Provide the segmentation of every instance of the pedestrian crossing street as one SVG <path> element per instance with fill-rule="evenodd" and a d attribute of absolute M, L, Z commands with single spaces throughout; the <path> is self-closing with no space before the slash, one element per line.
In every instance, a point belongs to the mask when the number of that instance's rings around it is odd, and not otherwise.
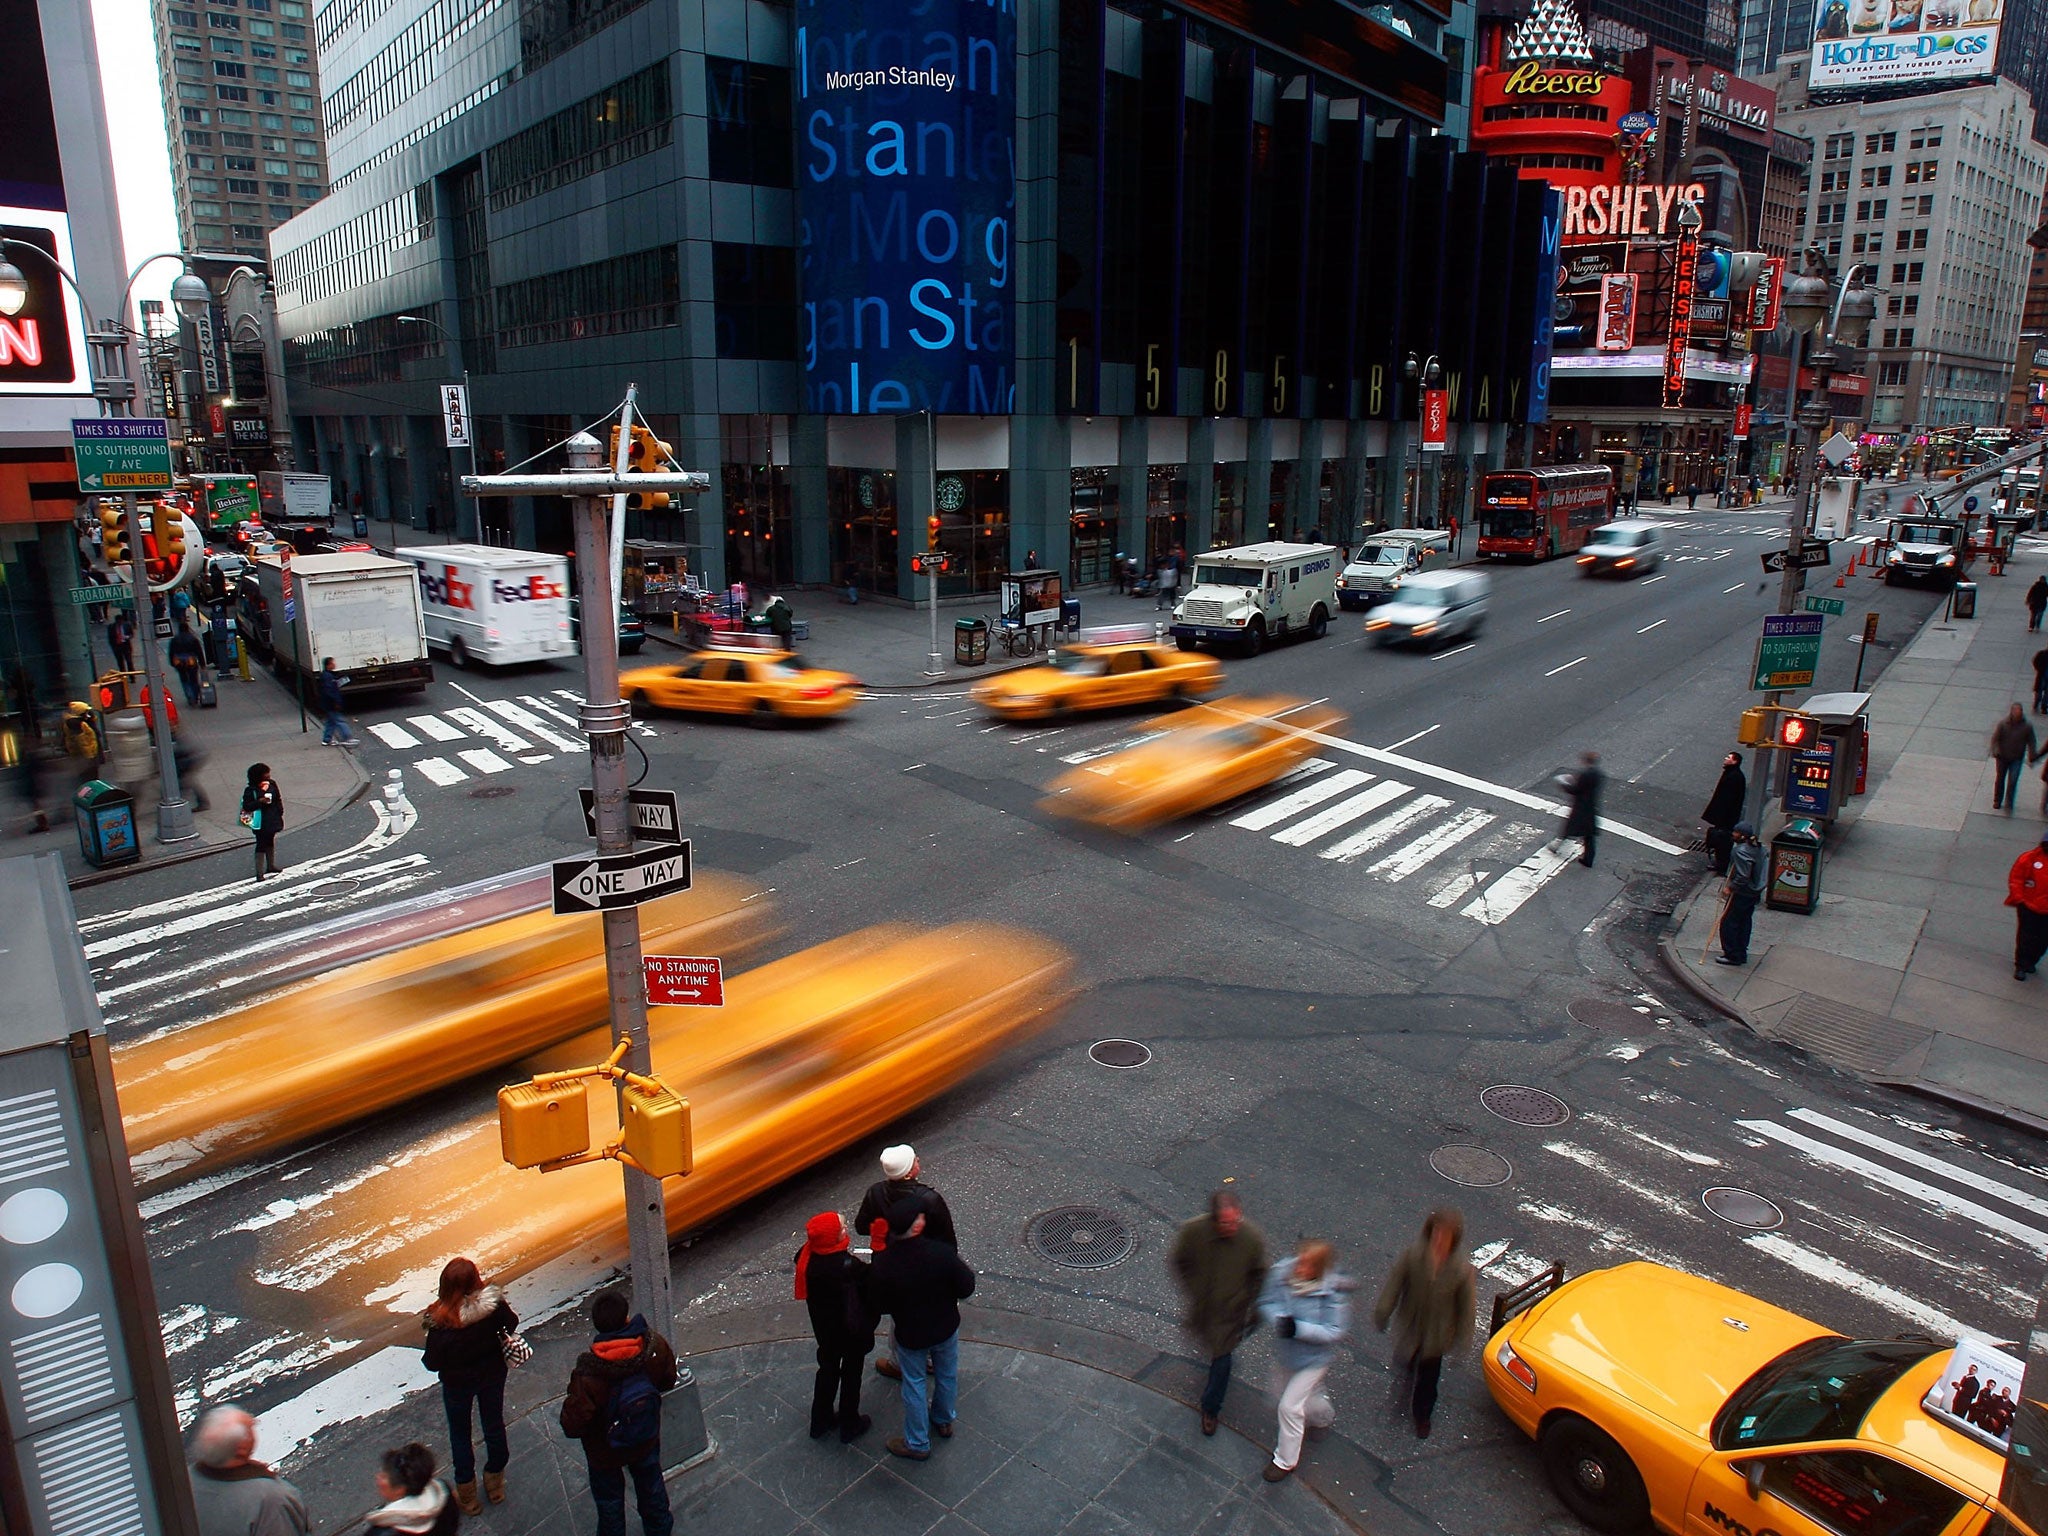
<path fill-rule="evenodd" d="M 396 753 L 423 753 L 402 765 L 428 786 L 446 788 L 512 771 L 518 765 L 543 765 L 558 756 L 583 756 L 586 747 L 576 712 L 584 697 L 573 689 L 560 688 L 502 699 L 483 699 L 467 693 L 473 704 L 362 723 L 362 731 Z M 643 736 L 656 734 L 649 727 L 636 723 L 633 729 Z"/>

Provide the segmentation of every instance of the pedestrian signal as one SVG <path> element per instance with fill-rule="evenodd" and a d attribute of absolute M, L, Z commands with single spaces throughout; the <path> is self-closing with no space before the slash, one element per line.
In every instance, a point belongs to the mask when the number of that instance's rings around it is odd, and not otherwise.
<path fill-rule="evenodd" d="M 102 530 L 102 553 L 105 563 L 111 566 L 126 564 L 128 557 L 123 511 L 119 503 L 102 502 L 97 510 Z"/>
<path fill-rule="evenodd" d="M 637 424 L 632 427 L 628 461 L 629 472 L 645 474 L 673 473 L 671 444 L 657 438 L 648 427 Z M 628 509 L 636 511 L 662 510 L 670 507 L 673 499 L 669 492 L 632 493 L 627 500 Z"/>
<path fill-rule="evenodd" d="M 1792 750 L 1808 750 L 1816 743 L 1819 731 L 1819 723 L 1814 717 L 1789 711 L 1781 717 L 1778 723 L 1777 741 L 1780 746 Z"/>

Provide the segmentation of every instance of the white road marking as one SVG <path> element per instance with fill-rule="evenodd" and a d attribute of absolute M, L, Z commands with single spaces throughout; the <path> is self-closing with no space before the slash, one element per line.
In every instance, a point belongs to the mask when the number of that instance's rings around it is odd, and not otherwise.
<path fill-rule="evenodd" d="M 1643 579 L 1638 585 L 1646 585 L 1666 579 L 1665 573 Z"/>
<path fill-rule="evenodd" d="M 1389 745 L 1385 750 L 1394 751 L 1412 743 L 1440 729 L 1442 723 L 1438 723 Z"/>
<path fill-rule="evenodd" d="M 521 755 L 518 761 L 526 765 L 538 765 L 552 760 L 552 754 Z"/>
<path fill-rule="evenodd" d="M 1494 815 L 1475 808 L 1467 808 L 1414 842 L 1382 858 L 1369 867 L 1368 873 L 1396 883 L 1424 867 L 1441 853 L 1483 830 L 1495 820 Z"/>
<path fill-rule="evenodd" d="M 1644 634 L 1667 623 L 1669 619 L 1659 619 L 1651 624 L 1639 629 L 1637 634 Z"/>
<path fill-rule="evenodd" d="M 1746 1245 L 1810 1276 L 1847 1291 L 1932 1331 L 1936 1336 L 1949 1338 L 1986 1337 L 1983 1333 L 1894 1288 L 1854 1270 L 1827 1255 L 1808 1248 L 1778 1233 L 1756 1233 L 1743 1238 Z"/>
<path fill-rule="evenodd" d="M 1452 802 L 1440 796 L 1423 794 L 1321 853 L 1324 859 L 1347 863 L 1391 840 L 1406 830 L 1449 806 Z"/>
<path fill-rule="evenodd" d="M 568 739 L 556 732 L 538 714 L 510 700 L 491 700 L 484 706 L 509 724 L 549 745 L 559 752 L 570 753 L 585 750 L 586 743 Z"/>
<path fill-rule="evenodd" d="M 478 736 L 494 741 L 502 750 L 517 755 L 531 751 L 531 744 L 498 721 L 480 710 L 465 708 L 454 708 L 444 712 L 450 719 L 464 726 Z"/>
<path fill-rule="evenodd" d="M 394 722 L 378 722 L 367 725 L 366 729 L 389 747 L 401 750 L 415 747 L 420 744 L 416 737 Z"/>
<path fill-rule="evenodd" d="M 1724 589 L 1722 595 L 1742 590 L 1749 583 L 1745 582 L 1741 582 Z"/>
<path fill-rule="evenodd" d="M 2027 1245 L 2039 1254 L 2048 1255 L 2048 1233 L 1987 1207 L 1799 1133 L 1768 1120 L 1740 1120 L 1737 1126 L 1789 1146 L 1816 1161 L 1863 1176 L 1878 1188 L 1909 1196 L 1940 1211 L 1974 1221 L 1987 1230 L 1997 1232 Z"/>
<path fill-rule="evenodd" d="M 1166 733 L 1162 729 L 1122 737 L 1100 746 L 1062 755 L 1059 761 L 1071 765 L 1079 765 L 1153 740 Z"/>
<path fill-rule="evenodd" d="M 1291 846 L 1305 846 L 1324 835 L 1368 814 L 1398 797 L 1412 792 L 1412 786 L 1384 779 L 1291 827 L 1275 834 L 1273 840 Z"/>
<path fill-rule="evenodd" d="M 1263 830 L 1374 778 L 1373 774 L 1353 769 L 1345 769 L 1280 799 L 1255 808 L 1233 819 L 1231 825 L 1250 830 Z"/>
<path fill-rule="evenodd" d="M 412 766 L 434 784 L 443 787 L 467 780 L 470 776 L 443 758 L 433 757 L 414 761 Z"/>
<path fill-rule="evenodd" d="M 433 741 L 444 742 L 462 739 L 464 733 L 434 714 L 408 717 L 407 723 L 416 729 L 423 736 Z"/>
<path fill-rule="evenodd" d="M 1576 856 L 1570 849 L 1556 850 L 1547 844 L 1531 854 L 1520 864 L 1497 879 L 1462 910 L 1462 914 L 1489 925 L 1501 924 L 1548 882 Z"/>
<path fill-rule="evenodd" d="M 457 755 L 465 762 L 482 773 L 491 774 L 510 770 L 512 765 L 488 749 L 472 749 L 460 751 Z"/>
<path fill-rule="evenodd" d="M 1546 623 L 1555 618 L 1566 615 L 1572 611 L 1569 607 L 1568 609 L 1559 610 L 1536 620 L 1538 624 Z"/>
<path fill-rule="evenodd" d="M 1436 653 L 1429 658 L 1433 662 L 1440 661 L 1475 648 L 1475 642 L 1467 642 L 1467 643 L 1449 650 Z"/>
<path fill-rule="evenodd" d="M 1807 1108 L 1796 1108 L 1788 1112 L 1788 1117 L 1800 1120 L 1847 1140 L 1852 1140 L 1907 1164 L 1935 1174 L 2044 1217 L 2048 1217 L 2048 1200 L 1963 1168 L 1959 1168 L 1910 1146 L 1901 1145 L 1854 1125 Z"/>
<path fill-rule="evenodd" d="M 1580 664 L 1589 659 L 1588 656 L 1583 655 L 1571 661 L 1556 668 L 1551 669 L 1544 674 L 1545 677 L 1553 677 Z"/>

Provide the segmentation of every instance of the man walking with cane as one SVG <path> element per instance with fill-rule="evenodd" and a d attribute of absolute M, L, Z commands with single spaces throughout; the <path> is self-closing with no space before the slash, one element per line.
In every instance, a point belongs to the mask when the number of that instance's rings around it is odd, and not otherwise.
<path fill-rule="evenodd" d="M 1723 952 L 1716 962 L 1728 966 L 1746 965 L 1754 913 L 1767 884 L 1767 870 L 1754 825 L 1744 819 L 1734 826 L 1725 892 L 1725 905 L 1718 932 Z"/>

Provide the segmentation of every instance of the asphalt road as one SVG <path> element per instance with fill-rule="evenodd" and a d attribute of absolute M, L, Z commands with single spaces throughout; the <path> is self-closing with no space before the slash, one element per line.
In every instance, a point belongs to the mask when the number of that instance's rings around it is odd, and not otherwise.
<path fill-rule="evenodd" d="M 1367 1286 L 1432 1204 L 1460 1204 L 1487 1295 L 1558 1259 L 1570 1269 L 1650 1257 L 1723 1279 L 1848 1331 L 2020 1334 L 2048 1247 L 2048 1175 L 2036 1140 L 1822 1071 L 1703 1013 L 1658 972 L 1653 939 L 1702 866 L 1686 849 L 1742 704 L 1758 618 L 1776 606 L 1757 559 L 1782 533 L 1782 514 L 1658 508 L 1671 556 L 1649 580 L 1589 582 L 1568 565 L 1495 569 L 1492 616 L 1472 647 L 1409 654 L 1371 649 L 1350 615 L 1326 638 L 1227 663 L 1233 692 L 1329 699 L 1350 716 L 1302 779 L 1218 812 L 1130 839 L 1079 829 L 1038 809 L 1042 787 L 1069 763 L 1144 732 L 1144 714 L 1039 729 L 991 725 L 955 687 L 875 698 L 827 728 L 774 730 L 664 719 L 636 731 L 652 783 L 681 793 L 700 867 L 735 872 L 778 911 L 789 950 L 877 921 L 999 920 L 1048 934 L 1072 951 L 1083 992 L 1054 1030 L 902 1125 L 953 1205 L 986 1302 L 1173 1344 L 1174 1301 L 1160 1263 L 1172 1226 L 1229 1176 L 1275 1244 L 1326 1234 Z M 446 674 L 423 700 L 367 715 L 366 767 L 402 767 L 419 819 L 394 836 L 360 807 L 284 842 L 294 873 L 257 891 L 204 862 L 79 893 L 116 1038 L 179 1027 L 257 991 L 304 925 L 587 848 L 574 791 L 584 765 L 570 748 L 577 677 L 540 668 L 515 675 Z M 232 1397 L 260 1407 L 290 1399 L 359 1353 L 312 1294 L 338 1255 L 323 1248 L 322 1206 L 369 1170 L 402 1159 L 431 1181 L 433 1135 L 490 1105 L 493 1079 L 351 1128 L 304 1148 L 150 1195 L 146 1208 L 173 1365 L 186 1404 Z M 1333 1382 L 1345 1431 L 1380 1459 L 1388 1516 L 1450 1531 L 1536 1531 L 1561 1518 L 1529 1450 L 1490 1408 L 1470 1358 L 1450 1375 L 1446 1416 L 1424 1449 L 1385 1410 L 1383 1353 L 1364 1320 Z M 858 1148 L 739 1210 L 677 1248 L 678 1294 L 705 1308 L 786 1298 L 792 1235 L 813 1210 L 855 1201 L 876 1149 Z M 1811 589 L 1846 598 L 1848 617 L 1829 621 L 1819 688 L 1848 687 L 1864 610 L 1881 614 L 1866 683 L 1939 599 L 1829 572 Z M 1611 784 L 1597 867 L 1547 857 L 1554 775 L 1589 745 L 1601 751 Z M 1109 1270 L 1062 1269 L 1026 1244 L 1031 1217 L 1064 1204 L 1102 1207 L 1136 1242 L 1132 1257 Z M 1569 1114 L 1554 1126 L 1515 1124 L 1480 1101 L 1497 1084 L 1545 1089 Z M 1759 1193 L 1784 1214 L 1772 1231 L 1732 1225 L 1701 1203 L 1717 1185 Z M 1143 1041 L 1152 1059 L 1129 1072 L 1096 1065 L 1086 1047 L 1107 1036 Z M 566 1269 L 528 1283 L 532 1301 L 566 1298 L 588 1275 Z M 520 742 L 478 742 L 492 721 Z"/>

